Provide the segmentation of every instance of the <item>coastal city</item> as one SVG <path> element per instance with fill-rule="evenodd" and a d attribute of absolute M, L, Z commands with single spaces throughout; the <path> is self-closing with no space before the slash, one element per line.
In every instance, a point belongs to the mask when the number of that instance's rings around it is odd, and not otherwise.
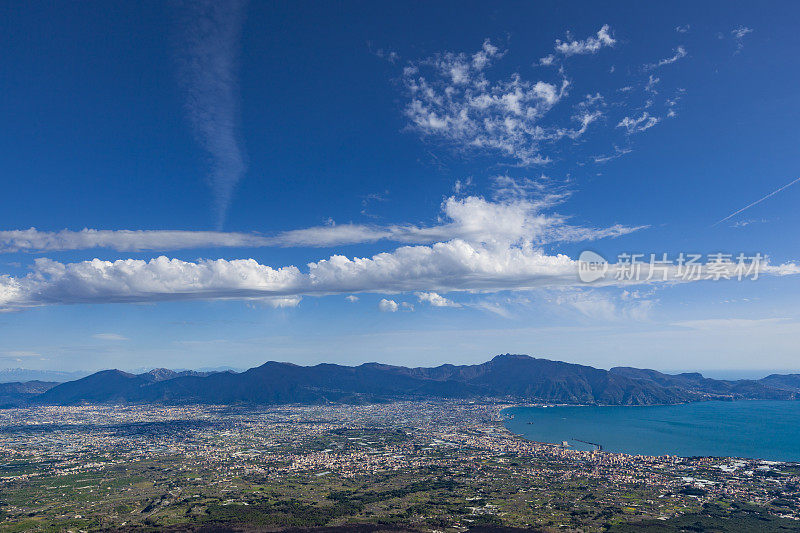
<path fill-rule="evenodd" d="M 274 407 L 126 405 L 59 406 L 0 410 L 0 528 L 6 531 L 191 530 L 223 525 L 246 531 L 263 529 L 373 526 L 394 531 L 458 531 L 503 527 L 541 530 L 632 531 L 655 524 L 678 532 L 686 520 L 714 525 L 714 521 L 734 519 L 746 529 L 749 520 L 783 531 L 800 529 L 800 464 L 737 458 L 638 456 L 602 451 L 578 451 L 562 445 L 525 441 L 504 428 L 504 404 L 457 401 L 428 401 L 356 405 L 286 406 Z"/>

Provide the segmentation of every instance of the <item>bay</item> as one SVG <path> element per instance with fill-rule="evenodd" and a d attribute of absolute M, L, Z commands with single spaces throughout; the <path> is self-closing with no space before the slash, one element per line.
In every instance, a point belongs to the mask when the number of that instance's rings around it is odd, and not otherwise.
<path fill-rule="evenodd" d="M 507 429 L 532 441 L 560 444 L 566 440 L 573 449 L 586 450 L 596 449 L 592 442 L 600 445 L 607 451 L 647 455 L 708 456 L 729 456 L 781 461 L 800 461 L 800 401 L 715 401 L 673 405 L 645 406 L 581 406 L 513 407 L 502 412 L 513 417 L 505 422 Z"/>

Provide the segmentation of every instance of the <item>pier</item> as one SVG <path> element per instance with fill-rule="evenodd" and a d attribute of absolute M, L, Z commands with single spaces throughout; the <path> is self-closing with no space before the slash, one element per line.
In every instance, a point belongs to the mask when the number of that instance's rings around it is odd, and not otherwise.
<path fill-rule="evenodd" d="M 572 438 L 571 440 L 595 446 L 596 447 L 598 451 L 603 451 L 603 447 L 601 444 L 587 441 L 575 438 Z"/>

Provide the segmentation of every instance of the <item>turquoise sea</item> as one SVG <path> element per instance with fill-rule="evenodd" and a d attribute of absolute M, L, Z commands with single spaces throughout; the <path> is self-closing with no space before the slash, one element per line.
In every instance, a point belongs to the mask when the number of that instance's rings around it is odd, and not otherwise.
<path fill-rule="evenodd" d="M 595 448 L 581 440 L 602 445 L 604 450 L 631 454 L 695 456 L 730 456 L 782 461 L 800 461 L 800 401 L 742 401 L 728 402 L 714 401 L 678 405 L 633 407 L 623 406 L 587 406 L 513 407 L 502 412 L 514 417 L 504 423 L 509 430 L 530 440 L 560 444 L 566 440 L 574 449 L 587 450 Z"/>

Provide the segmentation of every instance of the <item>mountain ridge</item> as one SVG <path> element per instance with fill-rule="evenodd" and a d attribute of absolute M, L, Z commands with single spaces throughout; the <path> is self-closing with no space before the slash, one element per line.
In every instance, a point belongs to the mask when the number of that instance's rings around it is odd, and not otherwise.
<path fill-rule="evenodd" d="M 772 375 L 760 380 L 714 380 L 697 373 L 667 374 L 648 369 L 617 367 L 607 370 L 576 364 L 515 354 L 501 354 L 486 362 L 474 365 L 445 364 L 434 367 L 404 367 L 373 362 L 351 367 L 324 362 L 310 367 L 272 360 L 240 373 L 226 372 L 177 372 L 161 368 L 140 374 L 132 374 L 116 370 L 104 370 L 83 378 L 53 386 L 23 400 L 30 405 L 71 405 L 87 403 L 107 403 L 230 404 L 351 403 L 430 399 L 495 399 L 504 401 L 615 405 L 637 405 L 670 404 L 715 399 L 800 399 L 800 374 Z"/>

